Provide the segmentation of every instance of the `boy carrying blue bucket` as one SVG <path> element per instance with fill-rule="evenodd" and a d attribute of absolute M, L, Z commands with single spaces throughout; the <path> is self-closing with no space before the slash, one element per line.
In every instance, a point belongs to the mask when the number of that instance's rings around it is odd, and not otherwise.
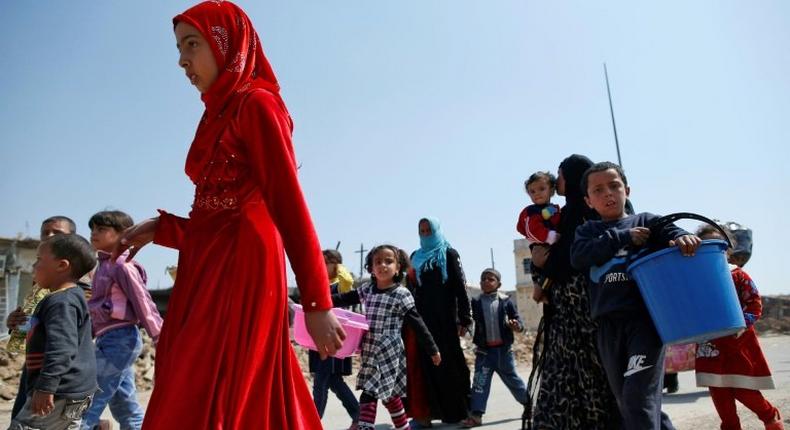
<path fill-rule="evenodd" d="M 677 246 L 683 255 L 692 256 L 700 244 L 700 239 L 672 224 L 652 233 L 648 227 L 658 216 L 647 213 L 628 215 L 624 209 L 630 192 L 626 177 L 620 166 L 611 162 L 595 163 L 583 175 L 581 189 L 585 191 L 585 202 L 601 216 L 601 220 L 589 221 L 578 227 L 571 251 L 571 263 L 576 268 L 587 273 L 590 279 L 591 315 L 598 325 L 597 344 L 610 386 L 616 398 L 625 429 L 674 429 L 668 416 L 661 411 L 661 396 L 663 381 L 664 348 L 635 281 L 628 276 L 627 267 L 633 255 L 650 241 L 663 246 Z"/>

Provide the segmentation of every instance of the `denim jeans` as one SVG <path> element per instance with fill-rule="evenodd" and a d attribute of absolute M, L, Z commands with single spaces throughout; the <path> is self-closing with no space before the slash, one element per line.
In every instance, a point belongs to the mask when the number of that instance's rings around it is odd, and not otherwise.
<path fill-rule="evenodd" d="M 471 408 L 472 414 L 480 416 L 484 415 L 488 398 L 490 393 L 490 388 L 493 375 L 496 372 L 518 402 L 522 405 L 526 403 L 527 397 L 526 385 L 516 372 L 514 358 L 510 345 L 491 347 L 483 349 L 478 347 L 476 352 L 475 369 L 471 393 Z"/>
<path fill-rule="evenodd" d="M 353 421 L 357 421 L 359 417 L 360 409 L 359 403 L 351 390 L 344 381 L 341 374 L 332 373 L 330 368 L 320 368 L 319 371 L 314 373 L 313 388 L 313 397 L 319 416 L 323 417 L 327 402 L 328 390 L 331 389 L 340 401 Z M 332 360 L 330 358 L 325 361 Z"/>
<path fill-rule="evenodd" d="M 139 430 L 142 425 L 144 413 L 137 399 L 134 377 L 133 364 L 141 352 L 142 344 L 139 329 L 135 326 L 127 326 L 108 331 L 96 339 L 97 382 L 100 390 L 95 394 L 93 402 L 84 417 L 82 425 L 83 430 L 93 429 L 98 423 L 101 415 L 108 404 L 114 419 L 119 422 L 121 430 Z"/>

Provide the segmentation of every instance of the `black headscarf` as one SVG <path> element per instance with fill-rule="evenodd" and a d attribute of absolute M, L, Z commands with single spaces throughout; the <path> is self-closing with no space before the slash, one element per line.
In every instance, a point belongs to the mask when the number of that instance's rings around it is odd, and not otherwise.
<path fill-rule="evenodd" d="M 584 172 L 594 164 L 587 156 L 573 154 L 562 161 L 559 166 L 565 181 L 565 195 L 566 203 L 561 212 L 560 224 L 558 230 L 560 238 L 550 249 L 550 254 L 542 270 L 545 275 L 558 282 L 566 282 L 575 271 L 570 264 L 570 249 L 574 239 L 576 228 L 588 219 L 597 219 L 598 217 L 594 210 L 590 209 L 584 201 L 585 194 L 581 188 L 581 180 Z"/>

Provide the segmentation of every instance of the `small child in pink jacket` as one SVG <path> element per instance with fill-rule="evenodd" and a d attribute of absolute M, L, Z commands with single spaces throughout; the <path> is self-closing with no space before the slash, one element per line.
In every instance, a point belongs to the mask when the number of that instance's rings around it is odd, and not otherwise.
<path fill-rule="evenodd" d="M 96 343 L 97 381 L 101 391 L 96 393 L 93 403 L 84 416 L 82 429 L 91 429 L 96 426 L 105 407 L 110 403 L 113 416 L 123 429 L 141 429 L 144 412 L 137 400 L 134 379 L 133 365 L 142 348 L 142 339 L 137 325 L 142 326 L 156 343 L 161 329 L 162 320 L 146 287 L 147 277 L 144 268 L 135 261 L 127 261 L 128 251 L 113 262 L 109 255 L 118 243 L 122 232 L 133 225 L 132 217 L 120 211 L 103 211 L 92 216 L 89 222 L 91 230 L 91 243 L 98 252 L 99 264 L 93 279 L 92 296 L 88 303 Z"/>

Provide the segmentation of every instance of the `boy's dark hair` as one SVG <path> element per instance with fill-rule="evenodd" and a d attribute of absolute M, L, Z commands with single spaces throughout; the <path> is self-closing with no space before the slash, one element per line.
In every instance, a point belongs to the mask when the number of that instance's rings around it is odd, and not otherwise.
<path fill-rule="evenodd" d="M 342 264 L 342 256 L 340 252 L 336 250 L 332 249 L 326 249 L 322 251 L 322 253 L 324 258 L 326 262 L 331 263 L 338 264 Z"/>
<path fill-rule="evenodd" d="M 530 175 L 524 184 L 526 190 L 528 190 L 528 186 L 537 181 L 542 180 L 546 180 L 552 189 L 556 189 L 556 177 L 551 173 L 547 171 L 539 171 Z"/>
<path fill-rule="evenodd" d="M 404 278 L 405 274 L 411 266 L 408 254 L 403 250 L 393 245 L 387 244 L 375 246 L 367 255 L 365 261 L 365 270 L 371 275 L 371 279 L 375 281 L 375 276 L 373 276 L 373 259 L 376 253 L 385 249 L 387 249 L 393 252 L 398 260 L 398 264 L 400 265 L 400 271 L 392 278 L 396 283 L 400 283 Z"/>
<path fill-rule="evenodd" d="M 586 197 L 588 194 L 587 190 L 588 184 L 588 179 L 591 174 L 605 171 L 611 169 L 615 170 L 626 187 L 628 184 L 626 176 L 621 166 L 615 163 L 610 162 L 606 161 L 607 162 L 600 162 L 594 164 L 585 171 L 582 177 L 581 184 L 581 189 Z"/>
<path fill-rule="evenodd" d="M 701 238 L 704 236 L 713 235 L 720 236 L 723 234 L 718 229 L 713 226 L 709 224 L 703 224 L 698 227 L 695 234 Z M 726 238 L 730 240 L 730 242 L 733 246 L 733 248 L 736 247 L 736 241 L 732 234 L 725 228 L 724 229 Z"/>
<path fill-rule="evenodd" d="M 77 231 L 77 227 L 75 222 L 71 219 L 65 216 L 53 216 L 46 219 L 41 223 L 42 227 L 47 224 L 55 222 L 64 222 L 68 224 L 70 229 L 71 234 L 75 234 Z"/>
<path fill-rule="evenodd" d="M 68 235 L 56 235 L 49 238 L 42 243 L 46 246 L 48 246 L 53 255 L 58 259 L 63 259 L 69 261 L 71 269 L 70 271 L 72 280 L 76 281 L 89 272 L 95 267 L 97 262 L 94 249 L 86 239 L 76 234 Z"/>
<path fill-rule="evenodd" d="M 132 218 L 124 212 L 115 210 L 110 211 L 101 211 L 95 214 L 90 218 L 89 223 L 90 229 L 101 226 L 106 227 L 111 227 L 119 233 L 134 225 Z"/>

